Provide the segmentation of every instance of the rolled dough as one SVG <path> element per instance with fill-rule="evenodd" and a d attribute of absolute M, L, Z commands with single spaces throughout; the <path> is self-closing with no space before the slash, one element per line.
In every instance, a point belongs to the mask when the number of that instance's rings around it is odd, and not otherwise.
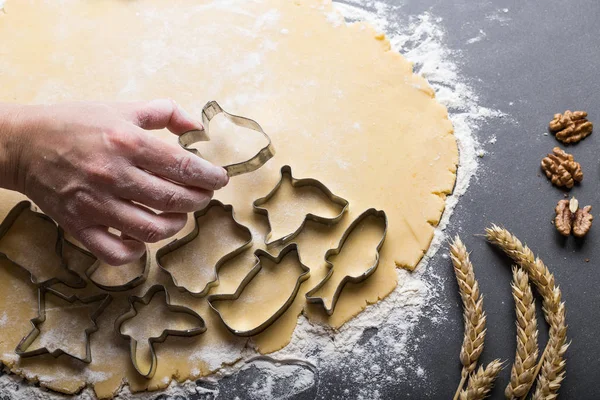
<path fill-rule="evenodd" d="M 30 103 L 87 100 L 122 101 L 172 97 L 198 117 L 205 102 L 215 99 L 228 111 L 257 120 L 272 139 L 278 155 L 257 172 L 235 178 L 215 196 L 224 203 L 234 205 L 238 220 L 253 231 L 255 248 L 262 248 L 267 226 L 264 216 L 254 215 L 251 202 L 269 192 L 279 180 L 281 167 L 289 163 L 296 178 L 318 178 L 334 193 L 350 201 L 350 208 L 341 222 L 332 228 L 310 222 L 297 238 L 303 263 L 311 268 L 311 275 L 286 313 L 268 330 L 249 340 L 261 352 L 272 352 L 288 344 L 302 310 L 309 318 L 337 328 L 371 304 L 388 295 L 397 285 L 396 267 L 413 269 L 426 251 L 455 181 L 458 150 L 446 109 L 435 100 L 433 91 L 424 79 L 413 74 L 410 62 L 391 50 L 387 39 L 364 22 L 348 26 L 340 22 L 329 1 L 313 0 L 282 1 L 122 0 L 65 0 L 58 2 L 35 0 L 7 0 L 0 21 L 0 73 L 0 101 Z M 5 313 L 10 323 L 0 325 L 0 358 L 12 371 L 60 392 L 71 393 L 91 384 L 99 397 L 112 397 L 124 383 L 135 390 L 166 388 L 171 378 L 181 381 L 206 375 L 241 358 L 247 340 L 231 335 L 203 300 L 178 292 L 153 262 L 147 282 L 128 293 L 118 293 L 98 321 L 100 330 L 92 335 L 93 362 L 89 365 L 75 365 L 69 359 L 43 357 L 21 360 L 13 353 L 17 342 L 30 330 L 29 319 L 35 316 L 36 292 L 23 273 L 0 260 L 0 314 Z M 157 346 L 158 370 L 152 381 L 137 376 L 129 360 L 128 344 L 113 333 L 113 318 L 127 309 L 126 294 L 141 295 L 152 283 L 166 283 L 174 304 L 186 304 L 206 319 L 207 332 L 195 338 L 171 338 Z M 389 229 L 377 272 L 362 284 L 346 286 L 331 318 L 316 306 L 307 307 L 303 295 L 318 283 L 327 271 L 322 255 L 337 244 L 344 229 L 367 208 L 385 209 L 389 220 Z M 250 136 L 218 124 L 211 130 L 212 141 L 202 145 L 202 154 L 211 161 L 242 160 L 261 146 Z M 220 269 L 220 285 L 210 293 L 232 293 L 255 262 L 249 250 Z M 4 190 L 0 194 L 0 219 L 22 196 Z M 55 287 L 70 294 L 90 295 L 102 291 L 92 284 L 78 291 L 59 286 Z M 177 139 L 167 132 L 155 133 L 172 143 Z M 191 220 L 178 238 L 193 228 Z M 303 208 L 289 204 L 290 212 Z M 152 252 L 166 243 L 151 246 Z M 25 242 L 21 251 L 30 251 Z"/>

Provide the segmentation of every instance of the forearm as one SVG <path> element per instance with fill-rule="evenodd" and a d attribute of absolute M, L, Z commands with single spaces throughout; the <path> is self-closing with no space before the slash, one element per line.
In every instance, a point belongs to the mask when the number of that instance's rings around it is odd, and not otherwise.
<path fill-rule="evenodd" d="M 3 103 L 0 103 L 0 188 L 14 190 L 18 190 L 22 186 L 20 181 L 22 178 L 19 169 L 25 131 L 24 123 L 22 123 L 23 111 L 23 106 Z"/>

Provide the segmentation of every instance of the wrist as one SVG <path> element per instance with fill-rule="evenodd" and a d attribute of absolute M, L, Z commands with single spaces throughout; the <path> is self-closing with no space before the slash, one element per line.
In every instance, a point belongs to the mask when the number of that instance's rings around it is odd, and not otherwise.
<path fill-rule="evenodd" d="M 24 117 L 25 115 L 25 106 L 0 103 L 0 188 L 5 188 L 10 190 L 23 191 L 25 174 L 22 168 L 22 156 L 26 133 L 27 131 Z"/>

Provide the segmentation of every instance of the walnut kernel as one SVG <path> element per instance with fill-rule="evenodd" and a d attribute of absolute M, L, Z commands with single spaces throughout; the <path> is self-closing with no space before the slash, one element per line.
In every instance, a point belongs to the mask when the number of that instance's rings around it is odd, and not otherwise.
<path fill-rule="evenodd" d="M 550 154 L 542 160 L 541 165 L 542 169 L 554 185 L 561 187 L 572 188 L 575 182 L 581 182 L 583 178 L 583 174 L 579 163 L 575 162 L 572 155 L 566 153 L 556 146 L 553 150 L 553 154 Z"/>
<path fill-rule="evenodd" d="M 555 133 L 555 138 L 566 144 L 576 143 L 583 139 L 592 133 L 593 128 L 593 124 L 586 119 L 587 115 L 587 112 L 581 111 L 572 112 L 568 110 L 563 114 L 555 114 L 553 119 L 549 125 L 550 130 Z"/>
<path fill-rule="evenodd" d="M 574 236 L 581 238 L 585 236 L 592 226 L 593 217 L 590 212 L 592 208 L 591 206 L 587 206 L 582 209 L 578 208 L 578 201 L 573 197 L 570 201 L 565 199 L 559 201 L 555 209 L 556 215 L 554 222 L 555 227 L 560 234 L 568 237 L 572 232 Z"/>

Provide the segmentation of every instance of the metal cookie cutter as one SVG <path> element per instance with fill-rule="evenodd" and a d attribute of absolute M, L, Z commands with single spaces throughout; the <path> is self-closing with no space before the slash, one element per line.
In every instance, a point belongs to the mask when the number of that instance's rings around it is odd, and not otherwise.
<path fill-rule="evenodd" d="M 185 149 L 201 157 L 201 155 L 198 150 L 188 147 L 193 144 L 202 141 L 209 141 L 209 123 L 215 116 L 222 113 L 229 121 L 238 126 L 250 129 L 261 133 L 268 141 L 267 145 L 261 149 L 258 153 L 248 160 L 241 162 L 224 166 L 223 168 L 227 171 L 228 176 L 230 177 L 255 171 L 264 165 L 270 159 L 275 155 L 275 150 L 270 138 L 256 121 L 243 117 L 231 114 L 223 110 L 219 104 L 215 101 L 210 101 L 204 107 L 202 111 L 202 117 L 203 129 L 190 131 L 186 132 L 179 137 L 179 144 Z"/>
<path fill-rule="evenodd" d="M 142 272 L 133 278 L 126 282 L 121 284 L 111 285 L 104 284 L 94 279 L 93 275 L 102 263 L 99 259 L 85 271 L 87 278 L 98 287 L 106 291 L 119 292 L 129 290 L 134 288 L 146 281 L 150 269 L 151 259 L 149 256 L 150 249 L 146 246 L 146 251 L 140 260 L 141 260 L 144 265 Z M 113 268 L 121 268 L 119 267 L 110 267 Z"/>
<path fill-rule="evenodd" d="M 58 227 L 54 220 L 42 213 L 35 211 L 30 201 L 21 201 L 12 208 L 0 225 L 0 242 L 13 225 L 18 219 L 20 215 L 26 212 L 31 212 L 37 218 L 56 227 L 57 231 L 57 237 L 54 250 L 61 261 L 61 265 L 65 268 L 66 272 L 73 278 L 72 282 L 66 282 L 56 276 L 44 281 L 39 281 L 30 270 L 29 266 L 23 265 L 10 258 L 7 254 L 0 252 L 0 257 L 5 259 L 14 265 L 28 272 L 32 283 L 36 286 L 50 286 L 60 282 L 72 288 L 82 288 L 86 286 L 85 280 L 78 274 L 69 268 L 66 262 L 63 253 L 63 247 L 66 242 L 77 250 L 82 252 L 91 256 L 91 254 L 69 242 L 64 237 L 64 233 L 62 228 Z"/>
<path fill-rule="evenodd" d="M 111 294 L 102 294 L 84 298 L 81 298 L 75 295 L 69 296 L 65 295 L 55 289 L 44 287 L 38 288 L 38 306 L 39 312 L 38 316 L 30 321 L 33 328 L 31 332 L 21 340 L 15 350 L 16 354 L 23 358 L 36 356 L 45 354 L 49 354 L 55 358 L 64 354 L 85 363 L 91 363 L 92 359 L 90 337 L 92 333 L 98 331 L 97 319 L 102 313 L 112 300 Z M 39 328 L 46 320 L 46 294 L 51 294 L 64 300 L 72 304 L 79 302 L 85 304 L 100 302 L 99 306 L 90 316 L 93 326 L 85 330 L 86 354 L 84 359 L 71 354 L 62 349 L 58 349 L 51 351 L 44 347 L 30 351 L 27 350 L 34 342 L 41 332 Z"/>
<path fill-rule="evenodd" d="M 386 212 L 372 208 L 365 211 L 353 221 L 343 234 L 337 247 L 327 251 L 325 255 L 325 260 L 329 269 L 328 273 L 320 283 L 312 289 L 306 293 L 306 300 L 311 303 L 319 303 L 323 305 L 328 315 L 332 315 L 343 288 L 349 282 L 358 283 L 363 281 L 370 277 L 376 270 L 379 264 L 380 258 L 380 251 L 384 243 L 386 237 L 388 226 Z M 346 241 L 355 228 L 366 218 L 372 216 L 379 218 L 384 221 L 384 231 L 380 240 L 376 248 L 376 257 L 373 265 L 366 270 L 363 274 L 356 276 L 352 276 L 346 275 L 341 281 L 336 289 L 332 299 L 331 308 L 327 308 L 326 304 L 321 297 L 314 297 L 314 294 L 330 279 L 334 272 L 334 265 L 328 260 L 331 256 L 339 254 L 343 248 Z"/>
<path fill-rule="evenodd" d="M 256 250 L 254 254 L 257 262 L 253 268 L 242 281 L 234 294 L 217 294 L 208 296 L 207 300 L 209 305 L 217 314 L 230 332 L 238 336 L 246 337 L 255 335 L 261 333 L 271 325 L 288 309 L 295 299 L 301 285 L 305 281 L 310 277 L 310 269 L 302 263 L 296 243 L 292 243 L 283 248 L 277 257 L 272 256 L 271 254 L 261 249 Z M 296 284 L 291 294 L 282 306 L 264 322 L 258 326 L 252 329 L 244 331 L 234 329 L 226 323 L 218 309 L 214 306 L 213 302 L 238 300 L 244 290 L 253 279 L 261 271 L 262 267 L 260 258 L 263 257 L 268 259 L 275 264 L 280 264 L 284 257 L 291 252 L 296 253 L 300 266 L 304 272 L 297 278 Z"/>
<path fill-rule="evenodd" d="M 232 205 L 225 205 L 217 200 L 211 200 L 205 208 L 194 213 L 195 225 L 193 231 L 182 238 L 175 240 L 158 250 L 156 254 L 157 265 L 170 276 L 174 284 L 180 291 L 189 293 L 195 297 L 202 297 L 206 295 L 212 287 L 219 285 L 218 271 L 225 263 L 240 254 L 252 245 L 253 238 L 250 229 L 237 221 L 234 210 Z M 246 236 L 248 237 L 247 241 L 233 251 L 226 254 L 217 261 L 213 268 L 214 274 L 214 279 L 208 282 L 204 288 L 199 292 L 195 292 L 181 285 L 179 285 L 175 277 L 164 264 L 162 260 L 168 254 L 186 245 L 198 237 L 199 231 L 199 227 L 198 220 L 206 215 L 212 207 L 219 207 L 231 214 L 232 218 L 237 229 Z"/>
<path fill-rule="evenodd" d="M 268 231 L 265 237 L 265 244 L 268 246 L 283 244 L 293 239 L 299 234 L 306 224 L 308 220 L 310 220 L 327 225 L 333 225 L 340 221 L 347 209 L 349 205 L 348 201 L 334 194 L 321 182 L 312 178 L 297 179 L 293 177 L 290 165 L 284 165 L 281 169 L 281 178 L 274 188 L 264 197 L 260 198 L 253 202 L 253 208 L 255 212 L 266 216 L 268 223 Z M 311 186 L 320 190 L 332 202 L 338 205 L 342 208 L 338 215 L 332 218 L 323 217 L 309 213 L 305 217 L 302 223 L 294 232 L 275 240 L 269 242 L 272 231 L 272 227 L 268 215 L 268 210 L 262 207 L 266 203 L 274 196 L 283 183 L 287 176 L 290 181 L 293 188 Z"/>
<path fill-rule="evenodd" d="M 148 289 L 145 295 L 141 297 L 135 296 L 129 296 L 128 300 L 130 307 L 129 311 L 119 316 L 115 321 L 115 331 L 123 338 L 130 341 L 130 356 L 133 366 L 139 374 L 148 379 L 153 377 L 157 369 L 158 361 L 154 346 L 155 344 L 164 342 L 168 336 L 190 337 L 198 335 L 205 332 L 207 328 L 202 317 L 191 309 L 180 305 L 174 305 L 170 303 L 170 297 L 165 286 L 161 285 L 154 285 Z M 137 361 L 137 340 L 130 336 L 121 332 L 122 325 L 127 321 L 135 317 L 138 313 L 135 307 L 136 302 L 147 306 L 157 292 L 165 292 L 165 306 L 171 311 L 177 313 L 185 313 L 195 318 L 198 322 L 198 326 L 194 328 L 182 330 L 167 329 L 163 330 L 161 336 L 148 338 L 148 340 L 151 356 L 151 362 L 149 371 L 145 373 L 140 370 Z"/>

